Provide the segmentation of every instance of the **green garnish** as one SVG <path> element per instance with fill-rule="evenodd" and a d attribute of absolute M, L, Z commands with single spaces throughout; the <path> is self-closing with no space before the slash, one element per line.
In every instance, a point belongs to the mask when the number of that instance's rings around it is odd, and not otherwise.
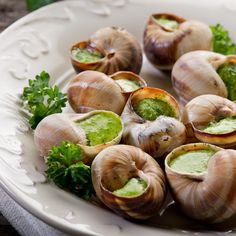
<path fill-rule="evenodd" d="M 68 141 L 63 141 L 60 146 L 55 146 L 50 150 L 47 161 L 47 171 L 46 171 L 48 179 L 52 180 L 58 187 L 68 190 L 74 193 L 78 196 L 85 199 L 89 199 L 93 192 L 93 187 L 91 177 L 91 171 L 90 167 L 86 165 L 81 161 L 83 153 L 79 146 Z"/>
<path fill-rule="evenodd" d="M 222 65 L 218 68 L 217 73 L 218 73 L 220 77 L 223 81 L 227 89 L 228 93 L 228 99 L 235 101 L 236 99 L 236 64 L 232 63 L 229 62 Z"/>
<path fill-rule="evenodd" d="M 229 36 L 229 35 L 228 31 L 223 28 L 223 26 L 218 23 L 218 24 L 214 26 L 212 24 L 210 27 L 212 31 L 213 35 L 213 51 L 222 54 L 227 55 L 232 54 L 236 54 L 236 46 L 233 42 Z"/>
<path fill-rule="evenodd" d="M 29 123 L 32 129 L 35 129 L 40 121 L 45 117 L 52 114 L 62 112 L 62 107 L 65 107 L 67 99 L 65 94 L 60 92 L 57 86 L 52 87 L 49 85 L 50 75 L 43 70 L 40 75 L 36 75 L 36 78 L 33 80 L 29 80 L 29 86 L 24 88 L 23 93 L 21 97 L 25 104 L 27 109 L 31 114 L 29 119 Z"/>

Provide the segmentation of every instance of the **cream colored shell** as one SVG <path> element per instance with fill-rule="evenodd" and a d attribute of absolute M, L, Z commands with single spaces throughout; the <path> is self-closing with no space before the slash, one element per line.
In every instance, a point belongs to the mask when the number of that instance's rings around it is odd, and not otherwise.
<path fill-rule="evenodd" d="M 189 141 L 198 140 L 209 143 L 217 145 L 224 147 L 234 147 L 236 144 L 236 131 L 224 134 L 208 134 L 200 129 L 203 128 L 211 122 L 217 120 L 228 117 L 236 116 L 236 104 L 228 99 L 215 95 L 202 95 L 193 99 L 188 103 L 186 105 L 183 111 L 182 121 L 185 125 L 187 129 L 187 134 Z"/>
<path fill-rule="evenodd" d="M 112 74 L 118 71 L 131 71 L 138 74 L 140 72 L 142 64 L 142 51 L 141 46 L 137 39 L 125 29 L 120 27 L 106 27 L 100 29 L 93 34 L 88 41 L 80 42 L 73 46 L 71 50 L 74 48 L 86 48 L 95 49 L 100 52 L 105 56 L 97 61 L 84 63 L 77 60 L 72 55 L 72 64 L 77 72 L 80 72 L 86 70 L 94 70 L 103 72 L 106 74 Z"/>
<path fill-rule="evenodd" d="M 186 53 L 191 51 L 198 50 L 211 50 L 212 46 L 212 33 L 208 25 L 207 25 L 202 22 L 191 20 L 187 20 L 181 17 L 177 16 L 173 14 L 165 13 L 160 13 L 151 15 L 145 29 L 144 36 L 144 51 L 148 59 L 153 65 L 159 69 L 170 70 L 173 66 L 177 59 Z M 173 29 L 160 24 L 154 20 L 157 17 L 163 16 L 170 20 L 174 20 L 179 23 L 179 27 L 177 29 Z"/>
<path fill-rule="evenodd" d="M 151 156 L 144 152 L 139 148 L 127 145 L 114 145 L 116 146 L 108 147 L 99 153 L 94 160 L 91 167 L 92 173 L 92 179 L 94 188 L 99 199 L 108 207 L 120 215 L 126 218 L 142 219 L 146 219 L 155 214 L 157 214 L 163 204 L 166 193 L 166 183 L 163 171 L 157 163 Z M 143 193 L 137 196 L 129 197 L 120 197 L 113 194 L 113 191 L 123 187 L 129 179 L 134 178 L 139 177 L 147 182 L 147 188 Z"/>
<path fill-rule="evenodd" d="M 116 72 L 115 74 L 108 76 L 101 72 L 95 71 L 84 71 L 79 74 L 73 79 L 71 80 L 67 90 L 67 95 L 69 103 L 75 112 L 87 112 L 93 110 L 107 110 L 112 111 L 120 115 L 121 114 L 129 96 L 132 93 L 128 92 L 124 92 L 120 86 L 114 81 L 121 78 L 126 79 L 131 79 L 137 81 L 142 87 L 146 86 L 146 82 L 139 76 L 131 72 L 123 71 Z"/>
<path fill-rule="evenodd" d="M 205 94 L 211 94 L 218 95 L 223 97 L 227 97 L 228 95 L 227 89 L 223 81 L 218 74 L 217 71 L 220 65 L 236 59 L 235 55 L 226 56 L 216 53 L 208 51 L 196 51 L 187 53 L 180 58 L 175 64 L 172 71 L 172 84 L 175 91 L 179 96 L 181 101 L 185 104 L 192 99 L 197 96 Z"/>
<path fill-rule="evenodd" d="M 165 91 L 160 89 L 147 87 L 138 90 L 133 93 L 130 97 L 127 103 L 121 116 L 124 125 L 124 129 L 122 139 L 123 143 L 135 146 L 140 148 L 155 158 L 160 157 L 169 152 L 174 148 L 184 143 L 186 138 L 186 130 L 184 125 L 179 121 L 180 117 L 180 113 L 179 109 L 178 104 L 174 98 L 169 94 Z M 169 103 L 170 106 L 174 109 L 176 117 L 174 119 L 173 117 L 159 116 L 155 121 L 149 121 L 142 118 L 134 111 L 133 105 L 139 101 L 145 98 L 157 98 L 159 97 Z"/>
<path fill-rule="evenodd" d="M 34 141 L 36 148 L 39 152 L 41 156 L 46 157 L 48 153 L 52 147 L 58 145 L 63 141 L 70 141 L 79 145 L 84 151 L 83 156 L 83 162 L 90 164 L 93 159 L 100 151 L 109 146 L 119 143 L 121 139 L 123 130 L 121 130 L 117 137 L 110 141 L 110 142 L 93 146 L 87 146 L 87 140 L 86 135 L 83 129 L 76 125 L 76 122 L 87 118 L 95 114 L 104 113 L 111 113 L 115 116 L 120 119 L 120 117 L 113 112 L 105 111 L 95 111 L 97 110 L 84 114 L 60 113 L 51 115 L 46 117 L 40 122 L 35 130 L 34 135 Z"/>

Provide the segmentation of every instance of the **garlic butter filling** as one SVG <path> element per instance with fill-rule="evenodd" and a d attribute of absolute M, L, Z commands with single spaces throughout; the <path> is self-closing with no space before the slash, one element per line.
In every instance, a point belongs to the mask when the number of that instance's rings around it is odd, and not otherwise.
<path fill-rule="evenodd" d="M 175 113 L 173 109 L 167 102 L 157 98 L 145 98 L 138 102 L 134 107 L 135 112 L 141 117 L 147 120 L 153 121 L 154 120 L 161 115 L 167 116 L 170 117 L 174 117 L 175 115 Z"/>
<path fill-rule="evenodd" d="M 169 19 L 165 17 L 158 17 L 160 18 L 155 18 L 155 21 L 159 24 L 169 28 L 173 29 L 173 30 L 178 28 L 179 27 L 179 23 L 177 21 Z"/>
<path fill-rule="evenodd" d="M 114 191 L 113 192 L 114 195 L 124 197 L 130 197 L 137 196 L 143 193 L 145 190 L 147 186 L 147 182 L 140 178 L 131 178 L 123 187 Z"/>
<path fill-rule="evenodd" d="M 211 122 L 203 129 L 201 130 L 203 131 L 210 134 L 223 134 L 232 132 L 236 130 L 236 117 L 229 117 L 216 121 Z"/>
<path fill-rule="evenodd" d="M 141 87 L 140 83 L 139 82 L 135 80 L 123 79 L 118 79 L 120 80 L 115 80 L 116 83 L 126 92 L 131 92 L 135 91 Z"/>
<path fill-rule="evenodd" d="M 208 162 L 210 159 L 215 153 L 215 151 L 211 150 L 196 150 L 194 151 L 189 151 L 185 153 L 178 156 L 170 161 L 169 166 L 173 169 L 179 172 L 192 173 L 199 174 L 205 172 L 207 169 Z"/>
<path fill-rule="evenodd" d="M 227 89 L 228 93 L 228 99 L 235 101 L 236 99 L 236 64 L 232 62 L 230 62 L 222 65 L 218 68 L 217 72 L 223 81 Z"/>
<path fill-rule="evenodd" d="M 118 136 L 119 133 L 122 129 L 122 124 L 120 119 L 109 113 L 99 113 L 85 119 L 76 123 L 79 126 L 85 131 L 88 142 L 88 145 L 93 146 L 100 144 L 106 143 L 111 141 Z"/>
<path fill-rule="evenodd" d="M 101 59 L 102 57 L 103 59 L 103 55 L 99 52 L 95 50 L 90 50 L 85 48 L 81 49 L 79 48 L 73 48 L 72 52 L 72 56 L 77 60 L 80 62 L 93 62 Z"/>

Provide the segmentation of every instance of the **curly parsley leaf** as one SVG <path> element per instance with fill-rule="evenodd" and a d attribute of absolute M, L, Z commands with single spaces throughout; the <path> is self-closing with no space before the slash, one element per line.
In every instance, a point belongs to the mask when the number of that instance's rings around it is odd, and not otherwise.
<path fill-rule="evenodd" d="M 29 111 L 31 115 L 29 119 L 29 123 L 32 129 L 35 129 L 40 121 L 45 117 L 52 114 L 62 112 L 62 108 L 65 107 L 67 99 L 65 94 L 60 92 L 57 86 L 52 87 L 49 85 L 50 75 L 43 70 L 34 80 L 29 80 L 29 86 L 24 88 L 22 96 L 21 95 L 22 100 L 26 103 L 26 107 L 28 111 Z"/>
<path fill-rule="evenodd" d="M 232 54 L 236 54 L 236 46 L 231 39 L 227 30 L 224 29 L 223 26 L 218 23 L 215 26 L 211 25 L 210 27 L 212 31 L 213 37 L 213 51 L 222 54 L 227 55 Z"/>
<path fill-rule="evenodd" d="M 48 179 L 52 180 L 57 186 L 61 188 L 66 189 L 85 199 L 89 199 L 93 192 L 93 188 L 91 176 L 91 171 L 90 167 L 84 164 L 81 160 L 83 154 L 81 149 L 79 146 L 68 141 L 63 141 L 60 146 L 55 146 L 50 150 L 47 161 L 47 175 Z"/>

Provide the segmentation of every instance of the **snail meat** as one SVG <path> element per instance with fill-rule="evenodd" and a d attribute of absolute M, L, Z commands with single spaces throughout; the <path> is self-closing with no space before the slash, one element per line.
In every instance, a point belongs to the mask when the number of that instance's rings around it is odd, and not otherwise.
<path fill-rule="evenodd" d="M 146 219 L 158 213 L 164 202 L 166 194 L 166 183 L 163 171 L 155 160 L 151 156 L 144 152 L 139 148 L 127 145 L 114 145 L 103 150 L 96 156 L 91 166 L 93 186 L 98 197 L 105 205 L 118 214 L 126 218 L 141 219 Z"/>
<path fill-rule="evenodd" d="M 217 223 L 222 222 L 234 215 L 236 212 L 236 192 L 235 188 L 236 180 L 236 150 L 226 150 L 213 145 L 202 143 L 194 143 L 181 146 L 173 150 L 165 159 L 165 170 L 172 192 L 173 197 L 184 213 L 190 217 L 204 222 L 213 223 Z"/>

